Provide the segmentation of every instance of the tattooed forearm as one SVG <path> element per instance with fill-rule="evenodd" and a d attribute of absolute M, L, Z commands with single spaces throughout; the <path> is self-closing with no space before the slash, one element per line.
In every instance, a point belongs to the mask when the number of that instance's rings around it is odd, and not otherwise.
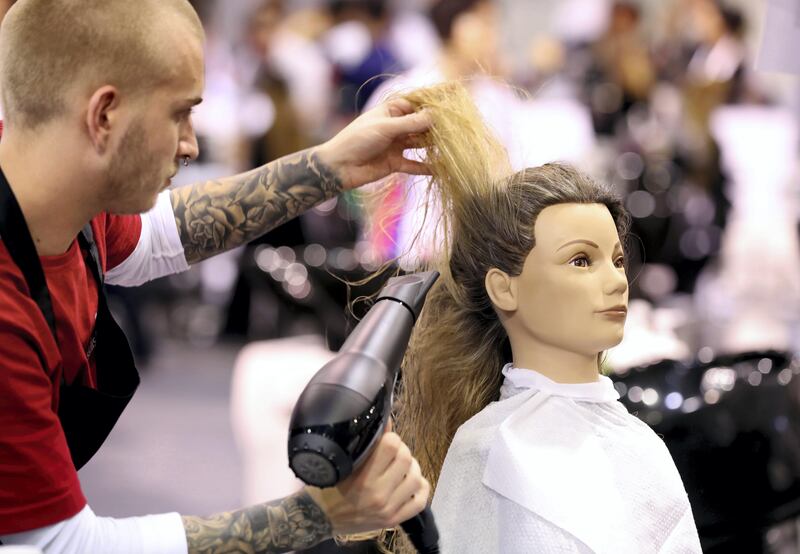
<path fill-rule="evenodd" d="M 238 511 L 219 514 L 206 518 L 183 516 L 183 520 L 190 554 L 242 553 L 247 554 L 284 552 L 308 548 L 331 537 L 332 530 L 331 525 L 324 513 L 305 491 L 280 500 Z"/>
<path fill-rule="evenodd" d="M 313 148 L 281 159 L 246 173 L 217 181 L 206 182 L 172 191 L 171 199 L 177 225 L 188 263 L 194 263 L 252 240 L 319 203 L 336 195 L 342 190 L 341 182 L 331 169 L 322 163 Z"/>

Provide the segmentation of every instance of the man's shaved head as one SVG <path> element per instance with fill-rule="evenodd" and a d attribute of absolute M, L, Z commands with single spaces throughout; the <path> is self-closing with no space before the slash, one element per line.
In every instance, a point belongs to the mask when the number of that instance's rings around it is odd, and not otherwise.
<path fill-rule="evenodd" d="M 19 0 L 8 12 L 0 28 L 0 87 L 4 116 L 9 125 L 33 129 L 65 113 L 67 108 L 67 95 L 72 92 L 90 93 L 105 84 L 114 86 L 124 93 L 145 93 L 170 79 L 175 74 L 175 57 L 165 56 L 176 36 L 190 36 L 203 41 L 203 31 L 199 18 L 187 0 Z"/>

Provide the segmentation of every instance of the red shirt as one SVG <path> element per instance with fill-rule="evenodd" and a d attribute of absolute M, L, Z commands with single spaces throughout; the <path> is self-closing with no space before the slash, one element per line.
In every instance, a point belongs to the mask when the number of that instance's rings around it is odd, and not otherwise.
<path fill-rule="evenodd" d="M 92 333 L 98 304 L 97 287 L 90 268 L 85 263 L 76 239 L 65 254 L 40 258 L 52 300 L 58 336 L 57 344 L 39 308 L 30 296 L 24 277 L 9 255 L 4 244 L 0 241 L 0 536 L 44 527 L 74 516 L 86 505 L 57 414 L 59 386 L 63 374 L 67 382 L 96 386 L 94 359 L 87 359 L 86 349 Z M 115 268 L 135 250 L 141 231 L 141 216 L 118 216 L 103 214 L 91 221 L 103 271 Z"/>

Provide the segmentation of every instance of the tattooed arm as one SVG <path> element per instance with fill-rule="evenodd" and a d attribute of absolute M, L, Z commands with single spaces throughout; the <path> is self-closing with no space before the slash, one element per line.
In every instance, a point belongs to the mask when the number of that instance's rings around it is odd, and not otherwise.
<path fill-rule="evenodd" d="M 357 471 L 333 487 L 322 489 L 307 486 L 299 493 L 280 500 L 233 512 L 219 514 L 206 518 L 182 516 L 190 554 L 255 553 L 272 553 L 308 548 L 334 535 L 358 533 L 384 528 L 391 528 L 419 513 L 426 505 L 431 487 L 423 477 L 418 463 L 396 433 L 386 432 L 380 439 L 370 457 Z"/>
<path fill-rule="evenodd" d="M 410 102 L 397 98 L 363 114 L 325 144 L 272 162 L 262 167 L 237 176 L 178 189 L 171 193 L 171 201 L 187 261 L 194 263 L 228 249 L 244 244 L 338 193 L 379 179 L 397 171 L 415 174 L 429 173 L 425 164 L 402 157 L 404 149 L 413 144 L 415 135 L 426 132 L 431 123 L 425 113 L 414 113 Z"/>
<path fill-rule="evenodd" d="M 191 264 L 250 241 L 323 201 L 342 191 L 341 181 L 320 159 L 314 148 L 276 160 L 261 168 L 236 176 L 177 189 L 171 193 L 172 205 L 187 261 Z"/>
<path fill-rule="evenodd" d="M 274 553 L 306 549 L 332 536 L 332 526 L 326 515 L 305 490 L 292 496 L 276 501 L 233 512 L 227 512 L 207 518 L 188 516 L 183 517 L 190 554 L 207 554 L 235 552 L 250 553 Z"/>

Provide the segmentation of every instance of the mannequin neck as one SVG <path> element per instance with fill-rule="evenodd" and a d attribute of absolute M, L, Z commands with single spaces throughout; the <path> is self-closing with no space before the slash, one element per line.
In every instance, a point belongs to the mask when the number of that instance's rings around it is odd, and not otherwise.
<path fill-rule="evenodd" d="M 557 346 L 546 344 L 526 336 L 523 341 L 510 338 L 514 366 L 519 368 L 532 369 L 558 383 L 571 384 L 593 382 L 599 379 L 600 374 L 597 354 L 586 354 L 569 351 Z"/>

